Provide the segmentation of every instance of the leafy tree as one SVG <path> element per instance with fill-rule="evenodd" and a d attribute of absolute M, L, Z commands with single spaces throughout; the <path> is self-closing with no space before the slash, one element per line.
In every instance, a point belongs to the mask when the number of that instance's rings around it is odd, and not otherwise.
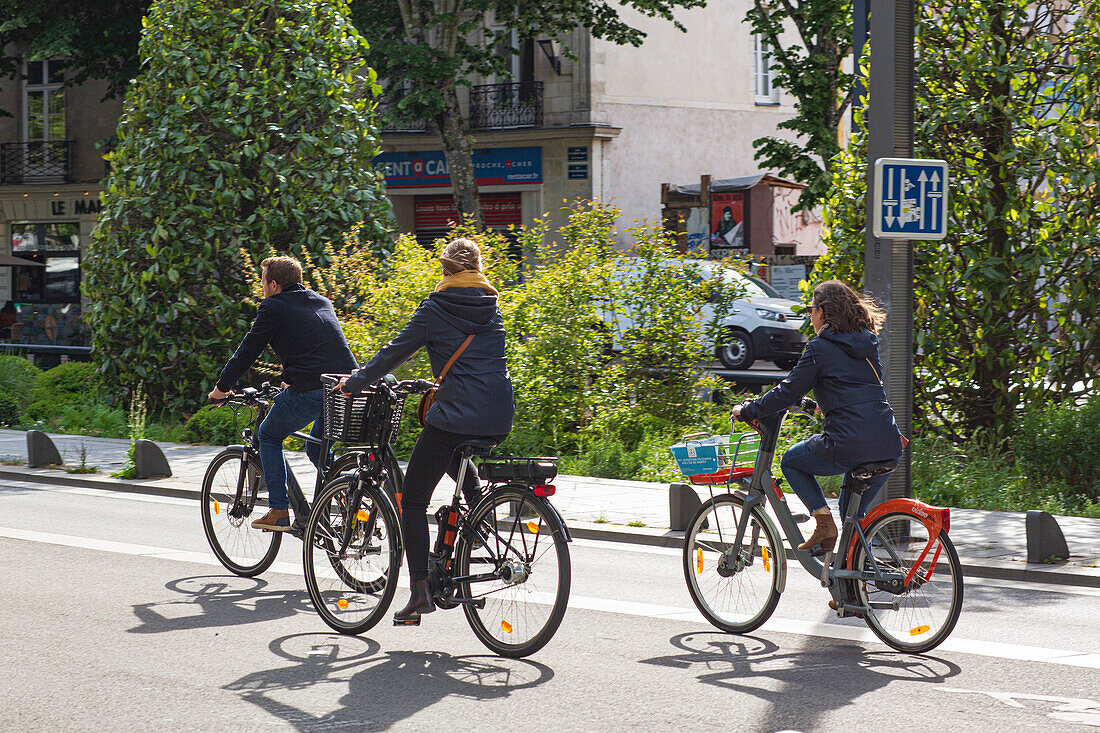
<path fill-rule="evenodd" d="M 768 136 L 754 141 L 755 158 L 766 169 L 775 170 L 807 185 L 799 199 L 798 208 L 809 208 L 821 202 L 829 191 L 833 161 L 840 150 L 838 139 L 839 127 L 852 100 L 852 75 L 843 71 L 840 64 L 851 55 L 852 4 L 849 0 L 755 0 L 746 18 L 757 36 L 767 40 L 770 50 L 775 84 L 796 98 L 797 116 L 778 124 L 777 128 L 792 131 L 797 135 L 795 142 Z M 798 44 L 783 45 L 784 29 L 792 25 L 798 39 Z"/>
<path fill-rule="evenodd" d="M 26 56 L 37 59 L 66 58 L 70 71 L 65 82 L 71 85 L 79 84 L 90 78 L 109 80 L 109 95 L 113 96 L 122 92 L 139 69 L 137 49 L 142 27 L 141 20 L 151 0 L 99 0 L 93 3 L 82 0 L 0 0 L 0 67 L 0 76 L 15 77 L 21 74 L 21 61 Z"/>
<path fill-rule="evenodd" d="M 390 212 L 381 181 L 370 165 L 378 150 L 370 95 L 377 92 L 374 73 L 362 63 L 367 46 L 349 22 L 344 0 L 156 0 L 149 11 L 141 44 L 142 72 L 129 88 L 103 197 L 102 213 L 85 262 L 92 344 L 108 380 L 129 389 L 144 381 L 152 405 L 183 408 L 205 392 L 229 352 L 247 328 L 251 309 L 241 304 L 249 291 L 246 273 L 269 248 L 284 252 L 300 247 L 319 253 L 359 221 L 364 238 L 378 248 L 388 235 Z"/>
<path fill-rule="evenodd" d="M 505 74 L 508 56 L 519 51 L 510 42 L 514 33 L 520 39 L 563 35 L 577 28 L 586 28 L 592 35 L 618 44 L 641 45 L 646 34 L 623 21 L 616 6 L 632 8 L 648 16 L 667 19 L 683 29 L 673 18 L 674 9 L 705 6 L 705 0 L 620 0 L 614 5 L 603 0 L 546 0 L 542 2 L 515 2 L 511 0 L 357 0 L 352 4 L 355 23 L 373 43 L 369 61 L 387 83 L 387 99 L 395 119 L 411 120 L 428 119 L 441 140 L 453 184 L 458 212 L 480 225 L 482 221 L 467 124 L 459 106 L 457 87 L 471 84 L 474 75 Z M 488 18 L 492 17 L 497 25 L 489 27 Z"/>
<path fill-rule="evenodd" d="M 940 242 L 915 242 L 915 418 L 958 441 L 968 439 L 976 428 L 990 427 L 995 435 L 1006 436 L 1021 406 L 1079 396 L 1094 378 L 1100 357 L 1100 339 L 1094 325 L 1100 302 L 1100 227 L 1094 214 L 1100 202 L 1100 20 L 1092 10 L 1075 19 L 1061 0 L 999 0 L 995 2 L 931 0 L 921 4 L 917 30 L 917 157 L 947 159 L 951 177 L 948 236 Z M 861 136 L 835 167 L 835 187 L 826 209 L 829 255 L 818 262 L 815 277 L 845 272 L 854 278 L 862 274 L 864 217 L 863 145 Z"/>

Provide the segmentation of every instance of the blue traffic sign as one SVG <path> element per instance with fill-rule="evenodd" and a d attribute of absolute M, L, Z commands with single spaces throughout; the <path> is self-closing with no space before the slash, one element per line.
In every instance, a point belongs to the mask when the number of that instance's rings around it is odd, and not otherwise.
<path fill-rule="evenodd" d="M 934 240 L 945 238 L 947 231 L 948 187 L 948 169 L 946 161 L 927 159 L 900 159 L 882 158 L 875 161 L 873 212 L 873 232 L 876 237 L 897 239 Z"/>

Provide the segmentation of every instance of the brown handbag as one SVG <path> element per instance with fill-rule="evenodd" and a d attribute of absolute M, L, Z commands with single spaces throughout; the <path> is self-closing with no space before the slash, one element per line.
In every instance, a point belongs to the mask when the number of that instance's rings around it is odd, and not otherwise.
<path fill-rule="evenodd" d="M 427 412 L 435 401 L 435 394 L 448 371 L 474 338 L 474 334 L 470 334 L 447 362 L 437 379 L 435 387 L 422 394 L 417 409 L 417 417 L 419 422 L 422 427 L 425 425 Z"/>

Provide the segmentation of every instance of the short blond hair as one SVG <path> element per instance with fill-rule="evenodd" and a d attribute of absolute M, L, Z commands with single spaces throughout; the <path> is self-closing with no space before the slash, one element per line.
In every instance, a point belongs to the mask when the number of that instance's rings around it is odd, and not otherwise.
<path fill-rule="evenodd" d="M 475 242 L 467 238 L 458 238 L 445 245 L 439 257 L 446 273 L 451 275 L 468 270 L 481 271 L 482 267 L 480 249 Z"/>
<path fill-rule="evenodd" d="M 302 266 L 296 259 L 286 256 L 275 256 L 266 258 L 261 263 L 265 279 L 269 281 L 274 281 L 283 288 L 289 285 L 302 283 Z"/>

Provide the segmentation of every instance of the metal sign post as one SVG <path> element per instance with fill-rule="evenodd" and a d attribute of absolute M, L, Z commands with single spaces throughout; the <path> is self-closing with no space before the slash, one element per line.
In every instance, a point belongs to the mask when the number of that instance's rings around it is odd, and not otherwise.
<path fill-rule="evenodd" d="M 912 435 L 913 261 L 910 239 L 915 232 L 912 204 L 905 212 L 901 198 L 889 213 L 881 213 L 882 223 L 876 217 L 876 197 L 871 193 L 879 190 L 879 176 L 887 173 L 871 163 L 880 159 L 909 159 L 913 157 L 914 68 L 914 0 L 875 0 L 870 19 L 870 44 L 868 126 L 868 155 L 864 283 L 866 291 L 887 308 L 887 322 L 879 343 L 886 391 L 900 429 L 907 436 Z M 911 495 L 911 450 L 907 448 L 879 500 Z M 879 232 L 894 232 L 907 238 L 884 238 Z M 895 217 L 888 225 L 885 216 Z M 899 218 L 907 220 L 898 227 Z"/>

